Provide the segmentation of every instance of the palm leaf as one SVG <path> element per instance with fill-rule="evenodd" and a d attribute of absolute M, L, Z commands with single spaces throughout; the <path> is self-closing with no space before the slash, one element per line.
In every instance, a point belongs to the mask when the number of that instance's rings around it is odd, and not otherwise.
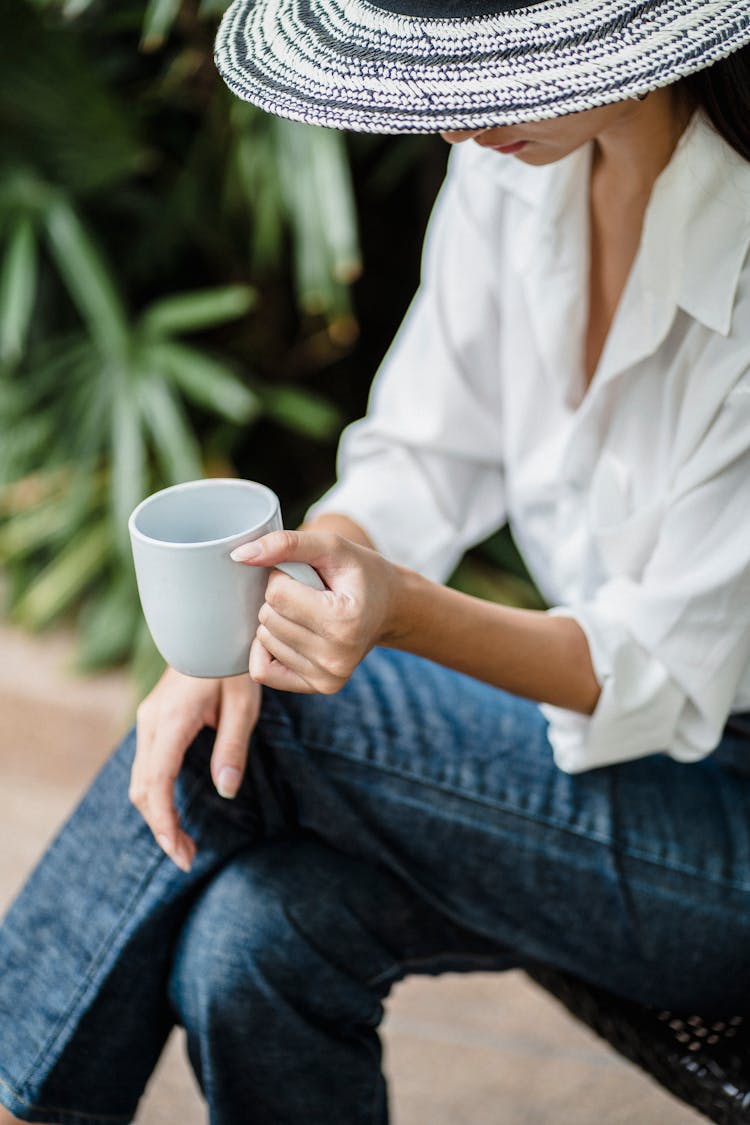
<path fill-rule="evenodd" d="M 139 629 L 141 616 L 136 584 L 131 568 L 112 575 L 84 604 L 78 619 L 78 630 L 77 663 L 80 670 L 85 672 L 122 662 L 131 652 Z"/>
<path fill-rule="evenodd" d="M 62 11 L 63 17 L 67 20 L 76 18 L 92 6 L 95 0 L 64 0 Z"/>
<path fill-rule="evenodd" d="M 204 18 L 212 18 L 222 16 L 228 7 L 229 0 L 201 0 L 198 11 L 200 16 Z"/>
<path fill-rule="evenodd" d="M 294 242 L 294 270 L 298 298 L 305 311 L 318 315 L 335 303 L 336 287 L 334 283 L 326 238 L 317 201 L 307 171 L 310 165 L 311 143 L 311 127 L 294 122 L 279 119 L 273 123 L 281 185 Z"/>
<path fill-rule="evenodd" d="M 5 564 L 47 545 L 68 527 L 68 514 L 56 501 L 17 514 L 6 521 L 0 528 L 0 561 Z"/>
<path fill-rule="evenodd" d="M 245 424 L 257 416 L 261 409 L 261 404 L 257 395 L 241 381 L 227 364 L 193 348 L 171 341 L 151 345 L 147 353 L 148 361 L 157 369 L 167 374 L 187 397 L 197 405 L 202 406 L 238 424 Z"/>
<path fill-rule="evenodd" d="M 158 48 L 163 42 L 171 29 L 181 6 L 181 0 L 149 0 L 143 22 L 141 41 L 141 47 L 145 50 L 152 50 Z"/>
<path fill-rule="evenodd" d="M 336 279 L 343 283 L 350 283 L 358 277 L 361 271 L 355 204 L 348 162 L 343 137 L 331 130 L 313 127 L 310 132 L 310 173 L 312 182 L 310 186 L 318 205 L 321 227 L 330 251 L 332 271 Z"/>
<path fill-rule="evenodd" d="M 263 394 L 263 401 L 266 414 L 282 425 L 317 440 L 327 440 L 333 437 L 340 431 L 342 424 L 342 415 L 338 408 L 327 400 L 303 388 L 290 385 L 266 388 Z"/>
<path fill-rule="evenodd" d="M 48 470 L 54 462 L 51 452 L 53 448 L 56 432 L 55 419 L 47 413 L 39 415 L 31 414 L 12 419 L 6 414 L 3 420 L 3 439 L 0 443 L 0 485 L 6 485 L 20 480 L 42 463 Z M 0 416 L 4 413 L 0 407 Z"/>
<path fill-rule="evenodd" d="M 33 225 L 30 219 L 24 215 L 17 223 L 9 239 L 0 275 L 0 361 L 12 364 L 20 358 L 24 350 L 28 334 L 36 289 L 37 263 Z"/>
<path fill-rule="evenodd" d="M 147 457 L 146 444 L 138 401 L 130 387 L 123 388 L 114 396 L 111 415 L 110 448 L 111 463 L 110 474 L 110 509 L 116 543 L 121 554 L 129 559 L 129 540 L 127 524 L 130 513 L 147 493 Z"/>
<path fill-rule="evenodd" d="M 183 411 L 176 397 L 164 380 L 151 374 L 145 374 L 138 384 L 138 396 L 144 422 L 152 436 L 155 452 L 169 483 L 178 483 L 202 477 L 202 466 L 200 448 L 191 430 Z"/>
<path fill-rule="evenodd" d="M 235 101 L 230 110 L 230 119 L 235 129 L 225 183 L 226 203 L 230 210 L 240 209 L 243 220 L 252 224 L 249 258 L 258 269 L 266 269 L 277 264 L 285 244 L 286 211 L 279 178 L 280 174 L 272 125 L 268 119 L 246 103 Z"/>
<path fill-rule="evenodd" d="M 35 578 L 15 605 L 12 616 L 20 624 L 34 630 L 42 629 L 51 623 L 74 604 L 99 573 L 111 553 L 111 535 L 108 521 L 99 521 L 71 541 Z"/>
<path fill-rule="evenodd" d="M 0 528 L 0 562 L 9 563 L 38 551 L 70 542 L 101 505 L 103 495 L 101 479 L 94 475 L 77 473 L 72 476 L 59 477 L 52 485 L 52 491 L 47 491 L 43 481 L 41 492 L 31 486 L 27 488 L 28 499 L 8 515 Z"/>
<path fill-rule="evenodd" d="M 210 328 L 245 315 L 252 309 L 256 299 L 255 290 L 248 286 L 238 285 L 215 289 L 207 289 L 183 294 L 166 296 L 153 303 L 140 319 L 139 329 L 143 334 L 152 336 L 177 334 Z"/>
<path fill-rule="evenodd" d="M 127 350 L 128 333 L 125 315 L 113 278 L 95 244 L 69 203 L 59 195 L 47 212 L 46 227 L 51 251 L 70 294 L 86 324 L 91 337 L 96 340 L 103 355 L 123 356 Z"/>

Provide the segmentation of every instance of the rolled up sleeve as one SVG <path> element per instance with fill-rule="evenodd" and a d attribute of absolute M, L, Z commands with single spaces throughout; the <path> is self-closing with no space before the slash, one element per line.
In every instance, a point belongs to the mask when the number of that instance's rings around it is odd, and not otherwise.
<path fill-rule="evenodd" d="M 437 581 L 446 579 L 466 549 L 505 521 L 505 502 L 502 470 L 500 380 L 491 376 L 498 359 L 499 313 L 493 265 L 482 226 L 482 190 L 465 191 L 460 161 L 452 158 L 449 173 L 432 215 L 426 236 L 420 289 L 374 381 L 366 417 L 345 430 L 339 448 L 336 485 L 308 512 L 308 520 L 327 511 L 346 515 L 360 523 L 382 554 Z M 497 198 L 486 203 L 497 209 Z"/>
<path fill-rule="evenodd" d="M 549 613 L 574 617 L 586 635 L 601 693 L 594 713 L 589 717 L 545 705 L 557 765 L 570 774 L 663 751 L 679 761 L 692 762 L 707 756 L 716 746 L 750 661 L 750 529 L 748 524 L 750 403 L 750 386 L 746 378 L 727 398 L 709 431 L 676 477 L 654 550 L 639 580 L 617 575 L 600 587 L 590 601 L 578 605 L 554 607 Z"/>

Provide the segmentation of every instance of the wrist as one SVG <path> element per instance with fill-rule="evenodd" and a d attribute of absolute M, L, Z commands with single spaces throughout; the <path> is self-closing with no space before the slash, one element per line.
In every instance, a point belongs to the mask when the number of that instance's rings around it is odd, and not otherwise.
<path fill-rule="evenodd" d="M 409 640 L 413 633 L 420 613 L 422 588 L 427 580 L 408 568 L 389 562 L 389 577 L 387 603 L 380 643 L 388 647 L 409 650 Z"/>

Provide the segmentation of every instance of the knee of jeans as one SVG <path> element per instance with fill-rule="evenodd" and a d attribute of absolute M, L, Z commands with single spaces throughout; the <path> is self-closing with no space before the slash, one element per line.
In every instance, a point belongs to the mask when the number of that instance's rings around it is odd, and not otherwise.
<path fill-rule="evenodd" d="M 346 924 L 340 924 L 335 861 L 322 853 L 313 841 L 281 841 L 254 846 L 235 857 L 212 881 L 195 902 L 179 934 L 174 953 L 168 989 L 172 1005 L 185 1026 L 241 1016 L 243 1022 L 267 1020 L 266 999 L 271 995 L 318 1019 L 377 1023 L 383 1017 L 380 996 L 365 983 L 373 967 L 362 964 L 361 942 L 356 965 L 346 963 L 352 945 Z"/>

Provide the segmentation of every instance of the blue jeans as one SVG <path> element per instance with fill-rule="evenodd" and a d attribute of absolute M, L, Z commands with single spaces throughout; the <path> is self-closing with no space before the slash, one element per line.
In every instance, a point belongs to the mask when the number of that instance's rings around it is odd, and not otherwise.
<path fill-rule="evenodd" d="M 555 768 L 539 707 L 414 657 L 384 650 L 372 652 L 340 695 L 329 697 L 267 693 L 240 795 L 232 802 L 218 797 L 208 775 L 213 732 L 204 730 L 188 752 L 176 791 L 179 810 L 200 851 L 188 876 L 164 856 L 126 795 L 135 737 L 126 737 L 31 876 L 0 928 L 0 1101 L 23 1120 L 89 1125 L 129 1121 L 174 1022 L 186 1027 L 190 1058 L 216 1125 L 383 1125 L 389 1113 L 377 1029 L 391 984 L 410 973 L 485 970 L 549 963 L 646 1004 L 713 1014 L 748 1011 L 750 985 L 750 741 L 728 734 L 715 754 L 695 765 L 681 765 L 663 755 L 570 777 Z"/>

